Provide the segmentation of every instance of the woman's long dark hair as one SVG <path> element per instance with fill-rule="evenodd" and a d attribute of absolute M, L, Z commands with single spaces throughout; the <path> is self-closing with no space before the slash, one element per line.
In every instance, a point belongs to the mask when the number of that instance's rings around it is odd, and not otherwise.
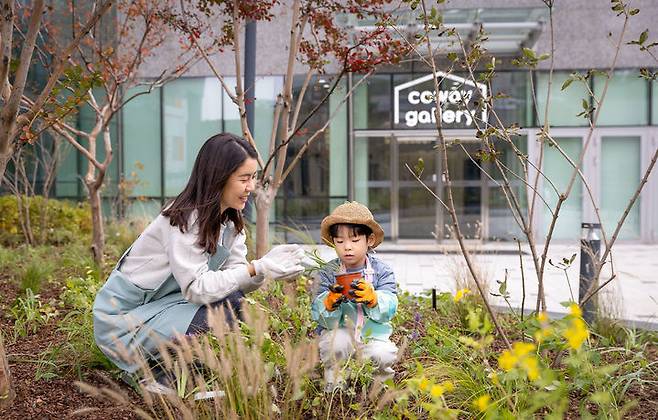
<path fill-rule="evenodd" d="M 169 217 L 171 226 L 177 226 L 182 233 L 188 231 L 188 222 L 190 215 L 194 210 L 198 211 L 199 238 L 198 244 L 211 254 L 216 253 L 221 224 L 228 220 L 233 222 L 237 232 L 242 232 L 244 225 L 241 211 L 229 207 L 221 214 L 221 202 L 222 192 L 230 176 L 244 163 L 247 158 L 257 158 L 257 153 L 254 147 L 246 140 L 229 133 L 220 133 L 208 139 L 201 148 L 198 154 L 189 179 L 185 188 L 162 213 L 164 217 Z"/>

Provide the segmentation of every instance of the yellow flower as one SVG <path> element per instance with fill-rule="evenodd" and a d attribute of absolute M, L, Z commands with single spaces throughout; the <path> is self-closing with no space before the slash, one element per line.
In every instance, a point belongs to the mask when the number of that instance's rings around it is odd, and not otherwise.
<path fill-rule="evenodd" d="M 563 332 L 563 336 L 567 339 L 569 347 L 575 350 L 579 349 L 583 343 L 588 338 L 589 334 L 585 323 L 580 317 L 572 319 L 570 327 Z"/>
<path fill-rule="evenodd" d="M 539 371 L 537 359 L 533 356 L 530 356 L 523 359 L 521 363 L 522 366 L 526 372 L 529 380 L 533 381 L 539 378 Z"/>
<path fill-rule="evenodd" d="M 433 385 L 430 391 L 431 396 L 435 398 L 438 398 L 442 396 L 446 390 L 444 386 L 442 385 Z"/>
<path fill-rule="evenodd" d="M 491 399 L 489 395 L 485 394 L 476 399 L 473 403 L 474 406 L 481 412 L 482 412 L 486 411 L 490 404 Z"/>
<path fill-rule="evenodd" d="M 457 291 L 453 299 L 455 303 L 459 302 L 464 296 L 472 292 L 471 291 L 471 290 L 467 288 L 464 288 Z"/>
<path fill-rule="evenodd" d="M 445 381 L 441 384 L 444 388 L 446 393 L 447 392 L 452 392 L 454 389 L 455 388 L 453 383 L 450 381 Z"/>
<path fill-rule="evenodd" d="M 570 315 L 577 317 L 581 317 L 582 316 L 582 312 L 580 308 L 577 304 L 573 303 L 569 306 L 569 309 Z"/>
<path fill-rule="evenodd" d="M 548 321 L 548 316 L 546 312 L 540 312 L 537 316 L 537 320 L 542 323 L 544 323 Z"/>
<path fill-rule="evenodd" d="M 513 344 L 513 348 L 512 350 L 515 355 L 520 358 L 526 355 L 535 350 L 535 348 L 534 344 L 530 343 L 521 342 L 517 342 Z"/>
<path fill-rule="evenodd" d="M 499 367 L 505 371 L 509 371 L 514 368 L 515 365 L 519 358 L 512 354 L 509 350 L 505 350 L 498 359 Z"/>
<path fill-rule="evenodd" d="M 535 345 L 531 343 L 517 342 L 512 345 L 512 350 L 505 350 L 501 355 L 498 360 L 500 368 L 506 371 L 510 371 L 516 367 L 521 367 L 526 373 L 530 380 L 535 380 L 539 378 L 539 364 L 534 354 L 530 354 L 535 350 Z"/>
<path fill-rule="evenodd" d="M 540 343 L 547 339 L 551 337 L 554 331 L 550 328 L 543 328 L 541 329 L 536 331 L 534 335 L 535 340 L 539 343 Z"/>
<path fill-rule="evenodd" d="M 498 374 L 495 372 L 491 372 L 488 376 L 491 380 L 494 385 L 498 385 L 500 383 L 499 381 Z"/>
<path fill-rule="evenodd" d="M 428 379 L 424 377 L 423 377 L 420 382 L 419 385 L 419 389 L 422 391 L 426 391 L 429 386 L 430 383 Z"/>

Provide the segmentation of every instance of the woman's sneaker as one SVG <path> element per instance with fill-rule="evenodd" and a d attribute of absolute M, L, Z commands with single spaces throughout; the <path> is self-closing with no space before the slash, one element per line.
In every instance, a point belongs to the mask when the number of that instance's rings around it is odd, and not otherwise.
<path fill-rule="evenodd" d="M 172 388 L 154 379 L 143 379 L 139 381 L 140 388 L 146 391 L 154 394 L 163 395 L 176 395 L 176 391 Z"/>
<path fill-rule="evenodd" d="M 218 391 L 212 391 L 198 392 L 194 394 L 194 400 L 205 400 L 218 398 L 222 398 L 225 396 L 225 392 L 220 390 L 216 390 Z"/>

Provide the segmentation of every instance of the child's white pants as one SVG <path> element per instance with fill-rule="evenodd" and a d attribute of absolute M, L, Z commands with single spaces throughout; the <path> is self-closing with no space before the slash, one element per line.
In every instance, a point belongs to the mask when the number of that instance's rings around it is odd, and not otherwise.
<path fill-rule="evenodd" d="M 357 350 L 361 357 L 371 359 L 378 369 L 377 375 L 383 378 L 390 377 L 393 372 L 391 366 L 395 361 L 397 357 L 397 346 L 389 340 L 381 340 L 370 338 L 367 343 L 355 343 L 353 329 L 343 328 L 339 328 L 331 330 L 323 330 L 319 339 L 319 348 L 320 356 L 325 368 L 325 379 L 329 382 L 333 382 L 334 375 L 330 372 L 340 369 L 336 364 L 350 357 Z"/>

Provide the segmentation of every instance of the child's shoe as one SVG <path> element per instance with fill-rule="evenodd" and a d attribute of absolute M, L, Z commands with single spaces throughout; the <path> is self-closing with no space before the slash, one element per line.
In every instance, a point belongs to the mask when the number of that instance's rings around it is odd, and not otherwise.
<path fill-rule="evenodd" d="M 325 383 L 324 392 L 327 393 L 331 393 L 338 389 L 340 390 L 344 390 L 346 386 L 345 380 L 342 371 L 335 368 L 325 368 L 324 373 L 324 379 Z"/>
<path fill-rule="evenodd" d="M 376 382 L 377 381 L 382 382 L 382 383 L 389 379 L 393 379 L 395 371 L 390 367 L 386 368 L 378 371 L 373 375 Z"/>

